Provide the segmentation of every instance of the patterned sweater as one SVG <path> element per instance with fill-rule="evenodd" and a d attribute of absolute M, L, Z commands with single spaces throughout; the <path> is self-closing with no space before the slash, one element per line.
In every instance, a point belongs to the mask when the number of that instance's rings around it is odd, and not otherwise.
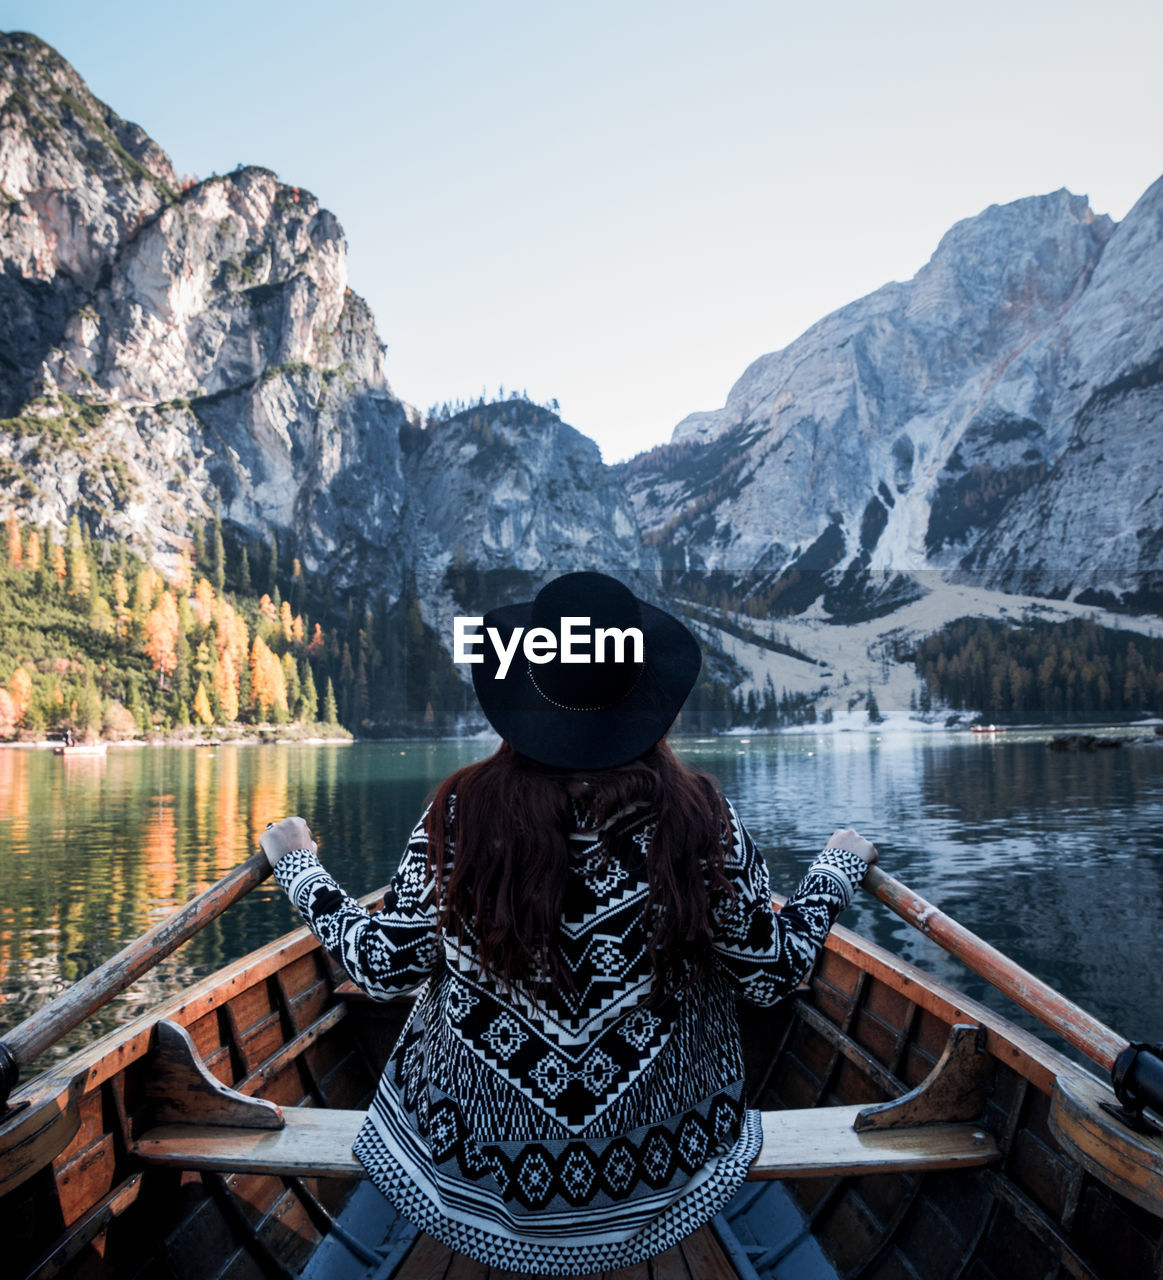
<path fill-rule="evenodd" d="M 651 1007 L 645 854 L 652 834 L 651 814 L 639 808 L 616 816 L 601 831 L 580 820 L 569 838 L 570 865 L 560 947 L 574 987 L 538 993 L 537 1001 L 501 988 L 482 972 L 467 941 L 438 934 L 436 889 L 428 873 L 424 821 L 416 825 L 380 912 L 370 914 L 339 888 L 310 851 L 292 851 L 279 859 L 274 873 L 304 919 L 357 985 L 374 997 L 391 998 L 423 984 L 413 1012 L 392 1054 L 354 1148 L 370 1177 L 403 1215 L 452 1248 L 498 1268 L 559 1276 L 623 1268 L 661 1252 L 711 1218 L 737 1192 L 761 1143 L 759 1115 L 746 1107 L 735 996 L 768 1006 L 793 991 L 812 964 L 835 917 L 848 903 L 867 868 L 854 854 L 830 848 L 820 854 L 778 916 L 771 907 L 767 867 L 733 810 L 725 841 L 727 875 L 737 892 L 714 901 L 714 963 L 699 981 L 662 1005 Z"/>

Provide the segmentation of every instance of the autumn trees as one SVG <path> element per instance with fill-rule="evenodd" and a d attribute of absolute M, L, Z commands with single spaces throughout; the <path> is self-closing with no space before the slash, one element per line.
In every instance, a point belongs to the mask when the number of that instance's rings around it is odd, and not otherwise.
<path fill-rule="evenodd" d="M 93 541 L 75 517 L 62 538 L 8 516 L 0 536 L 0 737 L 69 729 L 83 735 L 128 736 L 182 728 L 316 722 L 319 713 L 318 680 L 330 680 L 329 647 L 324 632 L 278 597 L 278 586 L 259 597 L 226 593 L 227 554 L 220 525 L 200 529 L 168 578 L 123 547 Z M 336 722 L 335 698 L 324 710 Z M 277 551 L 265 563 L 274 573 Z"/>

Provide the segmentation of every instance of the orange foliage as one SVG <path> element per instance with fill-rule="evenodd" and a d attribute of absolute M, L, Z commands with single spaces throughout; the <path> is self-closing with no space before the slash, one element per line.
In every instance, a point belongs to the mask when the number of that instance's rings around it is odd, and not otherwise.
<path fill-rule="evenodd" d="M 9 564 L 15 569 L 21 568 L 23 559 L 22 543 L 19 523 L 14 513 L 10 513 L 6 521 L 7 543 L 7 552 Z"/>
<path fill-rule="evenodd" d="M 53 570 L 57 580 L 58 584 L 63 582 L 67 575 L 67 563 L 64 549 L 60 544 L 55 544 L 53 548 Z"/>
<path fill-rule="evenodd" d="M 279 618 L 285 641 L 291 642 L 293 635 L 293 622 L 292 613 L 289 601 L 284 600 L 281 605 L 279 613 Z"/>
<path fill-rule="evenodd" d="M 213 617 L 214 595 L 213 587 L 206 578 L 200 578 L 195 587 L 192 606 L 195 617 L 202 626 L 208 627 Z"/>
<path fill-rule="evenodd" d="M 221 654 L 215 676 L 215 692 L 219 703 L 221 720 L 226 724 L 230 724 L 237 720 L 239 708 L 238 701 L 238 676 L 230 649 L 226 648 Z"/>
<path fill-rule="evenodd" d="M 216 646 L 220 661 L 224 653 L 229 652 L 233 662 L 234 671 L 238 672 L 247 661 L 249 649 L 249 634 L 245 619 L 238 615 L 231 604 L 223 598 L 215 601 L 215 614 L 217 622 Z"/>
<path fill-rule="evenodd" d="M 0 686 L 0 738 L 9 738 L 15 733 L 19 719 L 17 714 L 15 701 L 8 690 Z"/>
<path fill-rule="evenodd" d="M 256 849 L 259 839 L 268 822 L 280 820 L 292 811 L 289 799 L 289 763 L 288 752 L 262 752 L 256 762 L 256 772 L 249 788 L 250 814 L 250 849 Z"/>
<path fill-rule="evenodd" d="M 231 869 L 249 851 L 239 847 L 239 833 L 238 829 L 239 811 L 238 755 L 236 750 L 218 751 L 214 758 L 218 764 L 218 775 L 216 797 L 216 827 L 214 843 L 216 866 L 220 875 Z"/>
<path fill-rule="evenodd" d="M 173 595 L 166 590 L 146 618 L 144 651 L 161 678 L 173 673 L 177 665 L 177 645 L 180 625 L 178 611 Z"/>
<path fill-rule="evenodd" d="M 319 653 L 323 652 L 326 642 L 325 637 L 320 624 L 316 622 L 311 639 L 307 647 L 307 651 L 309 655 L 314 656 Z"/>
<path fill-rule="evenodd" d="M 41 562 L 41 547 L 40 536 L 36 530 L 32 530 L 29 535 L 25 556 L 25 566 L 28 572 L 34 574 L 39 571 Z"/>
<path fill-rule="evenodd" d="M 274 712 L 287 713 L 287 702 L 286 685 L 281 662 L 272 652 L 260 636 L 256 636 L 251 651 L 251 700 L 265 720 Z"/>
<path fill-rule="evenodd" d="M 14 705 L 15 723 L 19 726 L 23 721 L 32 699 L 32 684 L 31 675 L 25 667 L 19 665 L 14 672 L 9 683 L 9 692 Z"/>

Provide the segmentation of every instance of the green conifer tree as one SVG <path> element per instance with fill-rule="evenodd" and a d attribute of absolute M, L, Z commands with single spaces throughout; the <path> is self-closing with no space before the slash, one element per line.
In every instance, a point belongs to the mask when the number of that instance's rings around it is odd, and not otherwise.
<path fill-rule="evenodd" d="M 213 550 L 212 581 L 216 594 L 221 595 L 225 586 L 226 556 L 220 519 L 216 516 L 214 521 L 213 536 Z"/>
<path fill-rule="evenodd" d="M 318 696 L 310 661 L 305 657 L 300 660 L 300 697 L 299 706 L 296 711 L 296 718 L 306 723 L 314 723 L 318 715 Z"/>
<path fill-rule="evenodd" d="M 326 686 L 323 705 L 322 722 L 329 726 L 335 726 L 338 722 L 338 713 L 333 683 L 329 675 Z"/>

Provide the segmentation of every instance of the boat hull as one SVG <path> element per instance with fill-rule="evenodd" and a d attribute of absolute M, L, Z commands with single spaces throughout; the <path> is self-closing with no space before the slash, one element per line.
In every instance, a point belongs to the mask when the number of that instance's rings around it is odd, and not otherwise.
<path fill-rule="evenodd" d="M 156 1275 L 186 1280 L 310 1274 L 314 1254 L 344 1238 L 334 1222 L 354 1192 L 350 1179 L 213 1172 L 148 1165 L 134 1145 L 154 1123 L 155 1025 L 162 1017 L 183 1026 L 212 1076 L 241 1093 L 286 1107 L 364 1108 L 408 1011 L 410 1001 L 373 1002 L 357 993 L 304 929 L 260 949 L 63 1062 L 13 1095 L 13 1110 L 0 1125 L 0 1223 L 10 1276 L 124 1278 Z M 765 1277 L 787 1275 L 763 1252 L 762 1228 L 793 1205 L 804 1241 L 844 1279 L 1014 1280 L 1063 1275 L 1122 1279 L 1158 1275 L 1162 1213 L 1153 1187 L 1137 1173 L 1120 1183 L 1104 1125 L 1087 1153 L 1062 1138 L 1054 1106 L 1058 1081 L 1090 1079 L 1046 1043 L 856 935 L 837 928 L 808 984 L 775 1012 L 741 1007 L 751 1103 L 766 1110 L 885 1102 L 920 1084 L 940 1057 L 955 1025 L 982 1026 L 986 1104 L 980 1120 L 1003 1152 L 1000 1163 L 985 1170 L 794 1177 L 772 1187 L 784 1206 L 778 1214 L 750 1188 L 747 1221 L 735 1225 L 753 1237 L 749 1264 Z M 362 1275 L 390 1274 L 372 1249 L 381 1239 L 342 1247 L 348 1261 L 365 1248 Z M 393 1237 L 396 1227 L 387 1219 L 370 1230 Z"/>

